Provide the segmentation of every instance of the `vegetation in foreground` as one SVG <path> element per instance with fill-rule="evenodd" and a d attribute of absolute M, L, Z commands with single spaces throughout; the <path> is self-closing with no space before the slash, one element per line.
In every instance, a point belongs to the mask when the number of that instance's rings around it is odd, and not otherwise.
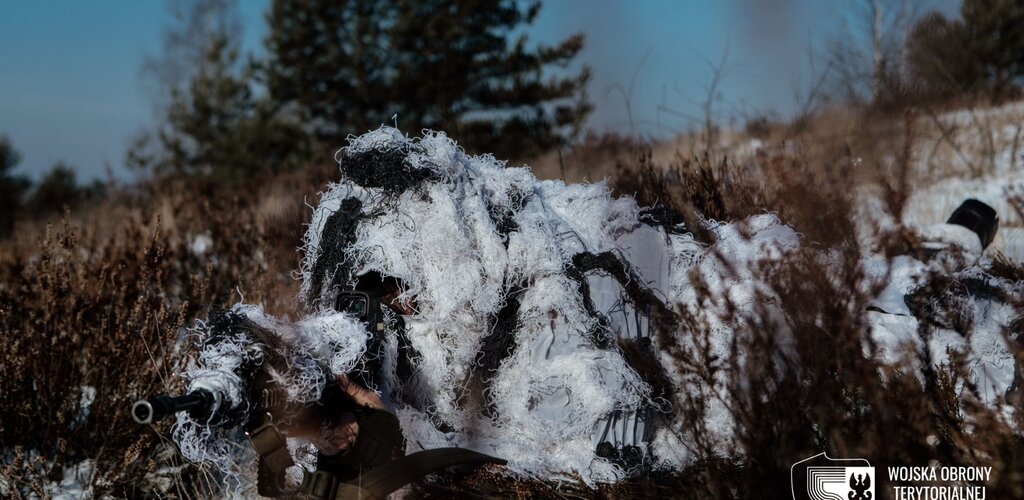
<path fill-rule="evenodd" d="M 175 374 L 189 353 L 176 348 L 182 329 L 214 308 L 244 299 L 293 317 L 303 314 L 294 300 L 297 284 L 289 272 L 298 267 L 298 247 L 308 209 L 303 203 L 338 172 L 331 164 L 294 173 L 274 174 L 234 187 L 193 178 L 165 178 L 116 192 L 101 202 L 44 222 L 26 224 L 0 251 L 0 336 L 0 400 L 5 412 L 0 449 L 12 450 L 0 468 L 0 482 L 46 498 L 47 483 L 61 481 L 66 466 L 92 460 L 94 471 L 86 480 L 96 495 L 135 497 L 155 494 L 190 499 L 214 494 L 216 482 L 210 473 L 180 461 L 167 439 L 166 424 L 144 429 L 130 423 L 130 401 L 153 392 L 181 389 Z M 686 492 L 695 497 L 740 498 L 788 492 L 788 470 L 793 461 L 824 450 L 837 456 L 869 456 L 876 465 L 927 463 L 994 466 L 994 481 L 987 486 L 993 498 L 1024 496 L 1022 423 L 979 405 L 961 365 L 927 371 L 923 380 L 874 361 L 863 313 L 874 290 L 855 287 L 863 278 L 850 185 L 863 182 L 864 173 L 781 153 L 763 154 L 757 161 L 758 176 L 742 175 L 737 165 L 703 156 L 671 166 L 655 165 L 639 150 L 636 161 L 620 164 L 612 183 L 619 192 L 635 194 L 642 204 L 660 203 L 681 211 L 696 230 L 698 214 L 718 220 L 734 220 L 770 209 L 804 235 L 806 248 L 759 272 L 761 278 L 780 299 L 785 318 L 769 317 L 767 308 L 753 315 L 726 318 L 739 331 L 734 348 L 754 353 L 743 366 L 722 363 L 703 352 L 669 346 L 683 373 L 708 380 L 725 372 L 740 433 L 734 449 L 713 446 L 698 425 L 685 430 L 697 459 L 682 471 L 657 470 L 636 479 L 591 490 L 570 481 L 554 484 L 504 476 L 498 469 L 428 479 L 413 487 L 413 493 L 539 497 L 628 497 Z M 878 240 L 888 256 L 915 252 L 914 236 L 899 230 Z M 895 173 L 875 176 L 887 189 L 890 210 L 898 214 L 906 197 Z M 704 402 L 694 394 L 665 394 L 699 420 Z M 776 332 L 788 327 L 795 335 L 790 357 L 780 356 Z M 1000 259 L 1000 274 L 1024 280 L 1024 269 Z M 681 327 L 696 339 L 708 335 L 707 325 L 692 322 Z M 1007 338 L 1020 340 L 1024 314 L 1013 322 Z M 823 259 L 820 249 L 831 249 L 839 261 Z"/>

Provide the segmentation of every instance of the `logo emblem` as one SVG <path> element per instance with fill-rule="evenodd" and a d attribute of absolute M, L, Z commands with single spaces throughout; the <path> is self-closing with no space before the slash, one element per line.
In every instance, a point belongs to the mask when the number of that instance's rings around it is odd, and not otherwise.
<path fill-rule="evenodd" d="M 835 459 L 828 457 L 824 452 L 795 463 L 791 468 L 791 489 L 794 500 L 874 500 L 875 488 L 875 470 L 866 459 Z"/>

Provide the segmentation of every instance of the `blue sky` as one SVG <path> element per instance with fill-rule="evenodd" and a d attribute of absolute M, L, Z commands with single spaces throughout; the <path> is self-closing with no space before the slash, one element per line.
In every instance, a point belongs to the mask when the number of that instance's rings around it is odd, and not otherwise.
<path fill-rule="evenodd" d="M 770 110 L 786 116 L 794 110 L 794 90 L 808 81 L 808 46 L 817 44 L 828 25 L 820 20 L 835 13 L 837 0 L 548 0 L 528 35 L 541 43 L 553 43 L 572 33 L 583 32 L 589 41 L 580 59 L 593 67 L 595 74 L 588 93 L 597 108 L 589 123 L 593 129 L 659 135 L 686 128 L 691 122 L 675 114 L 658 111 L 660 106 L 691 115 L 698 115 L 697 101 L 703 100 L 709 73 L 705 58 L 716 60 L 728 46 L 730 56 L 722 89 L 723 121 Z M 78 169 L 80 179 L 104 178 L 107 166 L 119 179 L 126 176 L 122 165 L 124 153 L 133 136 L 153 121 L 153 97 L 143 84 L 139 69 L 145 55 L 158 55 L 163 27 L 168 22 L 167 5 L 160 1 L 93 0 L 89 2 L 9 0 L 0 3 L 0 134 L 7 134 L 24 158 L 17 171 L 38 178 L 57 161 L 65 161 Z M 264 32 L 262 16 L 267 0 L 240 2 L 245 46 L 257 50 Z M 617 86 L 625 91 L 636 74 L 631 96 L 632 120 Z"/>

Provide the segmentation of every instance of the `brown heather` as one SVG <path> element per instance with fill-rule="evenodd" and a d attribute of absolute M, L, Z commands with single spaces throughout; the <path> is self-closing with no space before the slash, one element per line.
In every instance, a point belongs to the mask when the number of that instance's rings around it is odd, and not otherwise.
<path fill-rule="evenodd" d="M 92 458 L 97 465 L 91 480 L 95 496 L 134 497 L 147 496 L 145 475 L 166 466 L 181 467 L 168 439 L 170 425 L 136 426 L 128 413 L 132 401 L 151 394 L 181 391 L 180 369 L 188 353 L 173 349 L 185 328 L 216 306 L 226 306 L 239 300 L 237 289 L 247 301 L 262 302 L 277 313 L 292 313 L 297 286 L 289 272 L 297 266 L 304 209 L 302 196 L 293 193 L 315 193 L 329 169 L 315 169 L 318 179 L 293 175 L 228 191 L 197 180 L 151 182 L 122 192 L 80 214 L 65 214 L 61 220 L 20 223 L 17 237 L 0 243 L 0 421 L 0 449 L 8 452 L 0 464 L 0 481 L 46 498 L 43 487 L 49 481 L 60 482 L 64 466 Z M 171 475 L 173 497 L 193 497 L 212 490 L 208 479 L 190 465 Z M 196 255 L 189 248 L 197 234 L 208 234 L 213 242 L 206 254 Z M 81 407 L 84 387 L 95 388 L 95 399 L 84 414 Z"/>
<path fill-rule="evenodd" d="M 682 334 L 694 338 L 691 344 L 663 342 L 683 375 L 694 380 L 719 381 L 739 430 L 735 448 L 716 446 L 700 423 L 708 394 L 664 394 L 686 416 L 681 423 L 696 460 L 682 471 L 653 471 L 641 477 L 592 490 L 575 483 L 547 483 L 507 477 L 494 467 L 465 475 L 438 475 L 413 486 L 412 496 L 546 498 L 789 498 L 789 466 L 822 450 L 835 457 L 866 457 L 880 470 L 889 465 L 977 465 L 994 467 L 988 498 L 1024 498 L 1024 421 L 1007 422 L 1000 414 L 980 406 L 962 362 L 926 370 L 922 381 L 908 369 L 878 364 L 863 313 L 882 283 L 858 290 L 863 274 L 856 242 L 852 186 L 871 181 L 881 186 L 887 208 L 898 215 L 906 201 L 913 140 L 912 120 L 895 119 L 887 141 L 822 141 L 814 150 L 770 149 L 743 165 L 710 154 L 676 158 L 673 165 L 657 165 L 646 152 L 619 155 L 611 185 L 619 193 L 636 195 L 642 204 L 663 204 L 678 210 L 693 224 L 698 213 L 724 221 L 772 210 L 804 236 L 804 248 L 757 271 L 776 299 L 765 297 L 751 315 L 730 307 L 724 319 L 738 332 L 730 349 L 747 353 L 743 366 L 710 355 L 709 328 L 690 311 L 679 311 Z M 207 497 L 216 490 L 209 476 L 175 457 L 165 424 L 150 428 L 134 425 L 127 414 L 131 401 L 148 394 L 182 389 L 176 374 L 188 353 L 171 350 L 184 328 L 213 308 L 244 299 L 278 314 L 301 314 L 294 300 L 297 284 L 289 273 L 298 267 L 300 237 L 316 192 L 337 173 L 332 164 L 225 188 L 194 179 L 154 181 L 120 193 L 105 202 L 51 223 L 22 224 L 19 236 L 0 246 L 0 449 L 5 450 L 0 480 L 45 498 L 44 482 L 59 478 L 63 466 L 91 458 L 98 464 L 91 483 L 95 493 L 123 497 L 147 496 L 148 475 L 173 466 L 171 498 Z M 882 236 L 880 251 L 889 256 L 915 251 L 914 235 L 898 232 Z M 898 163 L 888 170 L 859 168 L 853 158 L 882 158 L 885 152 L 886 147 Z M 94 387 L 97 394 L 86 418 L 79 420 L 82 386 Z M 197 234 L 209 234 L 214 245 L 199 257 L 188 249 Z M 1004 259 L 997 262 L 999 275 L 1021 278 L 1024 269 Z M 1011 324 L 1006 338 L 1020 341 L 1024 314 Z M 698 280 L 693 282 L 702 300 L 716 300 Z M 637 368 L 660 387 L 655 366 Z M 730 272 L 729 255 L 716 255 L 724 272 Z M 934 327 L 923 323 L 919 334 L 928 339 Z M 696 236 L 710 243 L 714 235 L 703 231 Z M 661 322 L 662 338 L 669 339 L 667 322 Z"/>

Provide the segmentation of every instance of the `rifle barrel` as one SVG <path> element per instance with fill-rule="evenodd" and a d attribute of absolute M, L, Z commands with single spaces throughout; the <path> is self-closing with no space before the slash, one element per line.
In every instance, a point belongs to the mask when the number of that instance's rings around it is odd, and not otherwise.
<path fill-rule="evenodd" d="M 194 415 L 202 415 L 208 413 L 216 399 L 209 391 L 201 389 L 185 395 L 174 397 L 167 395 L 161 395 L 138 401 L 134 403 L 131 411 L 132 417 L 139 424 L 153 423 L 170 415 L 182 411 L 187 411 Z"/>

